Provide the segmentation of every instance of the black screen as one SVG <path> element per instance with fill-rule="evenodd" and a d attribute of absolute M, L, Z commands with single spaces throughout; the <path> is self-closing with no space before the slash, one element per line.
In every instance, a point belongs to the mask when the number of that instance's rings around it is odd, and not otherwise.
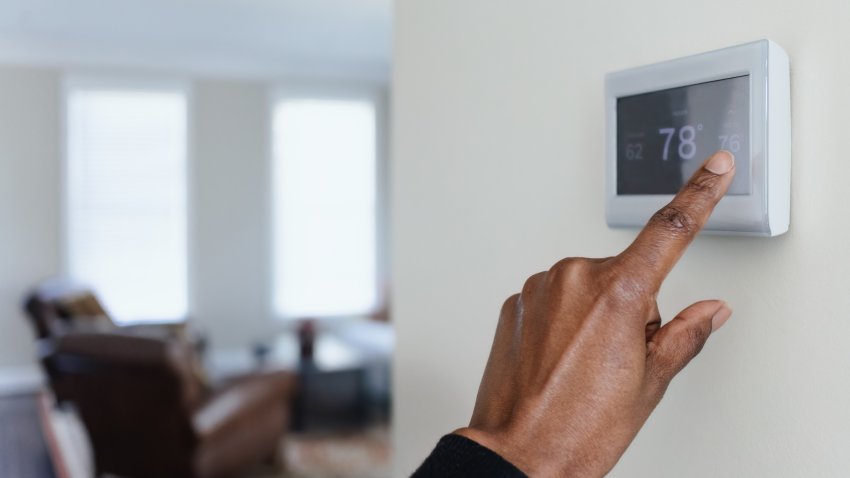
<path fill-rule="evenodd" d="M 734 153 L 736 160 L 736 175 L 728 193 L 740 195 L 750 194 L 749 75 L 731 78 L 625 97 L 617 98 L 617 195 L 675 194 L 700 165 L 707 156 L 719 149 L 725 149 Z"/>

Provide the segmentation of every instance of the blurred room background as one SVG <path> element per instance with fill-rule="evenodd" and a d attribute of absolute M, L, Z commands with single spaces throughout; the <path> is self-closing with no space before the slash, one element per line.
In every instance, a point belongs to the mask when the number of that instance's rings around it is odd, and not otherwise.
<path fill-rule="evenodd" d="M 391 283 L 388 261 L 388 106 L 392 17 L 390 0 L 76 0 L 0 0 L 0 399 L 0 476 L 21 478 L 111 476 L 381 477 L 390 475 L 390 361 L 395 341 L 388 300 Z"/>

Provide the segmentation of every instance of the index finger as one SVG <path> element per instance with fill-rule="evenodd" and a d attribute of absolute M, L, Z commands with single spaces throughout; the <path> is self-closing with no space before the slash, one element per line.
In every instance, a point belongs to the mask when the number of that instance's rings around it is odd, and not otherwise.
<path fill-rule="evenodd" d="M 673 268 L 689 245 L 706 223 L 716 205 L 727 191 L 734 176 L 735 168 L 733 155 L 727 151 L 718 151 L 708 158 L 682 188 L 672 201 L 654 214 L 632 244 L 621 254 L 619 258 L 646 264 L 643 269 L 647 279 L 656 289 Z"/>

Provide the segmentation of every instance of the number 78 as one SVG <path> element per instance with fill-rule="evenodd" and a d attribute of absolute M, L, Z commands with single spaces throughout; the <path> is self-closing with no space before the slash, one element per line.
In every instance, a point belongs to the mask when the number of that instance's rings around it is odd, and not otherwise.
<path fill-rule="evenodd" d="M 691 125 L 687 125 L 680 128 L 678 134 L 679 144 L 677 149 L 680 158 L 684 160 L 690 160 L 696 155 L 696 146 L 695 141 L 697 128 Z M 662 156 L 662 160 L 668 161 L 670 144 L 672 139 L 676 132 L 676 128 L 661 128 L 657 131 L 662 135 L 666 135 Z"/>

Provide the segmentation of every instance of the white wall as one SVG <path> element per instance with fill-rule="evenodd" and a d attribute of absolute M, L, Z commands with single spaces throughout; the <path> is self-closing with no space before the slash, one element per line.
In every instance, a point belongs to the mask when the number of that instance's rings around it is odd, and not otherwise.
<path fill-rule="evenodd" d="M 667 317 L 699 298 L 726 298 L 736 311 L 728 326 L 711 339 L 699 358 L 675 380 L 666 397 L 611 476 L 713 477 L 718 476 L 845 476 L 850 466 L 850 406 L 848 286 L 850 228 L 845 225 L 847 194 L 846 110 L 850 104 L 850 63 L 846 59 L 848 3 L 840 1 L 741 1 L 683 2 L 664 0 L 597 2 L 524 1 L 514 2 L 432 0 L 397 3 L 393 113 L 394 308 L 398 337 L 395 373 L 396 476 L 411 472 L 442 434 L 468 422 L 502 300 L 519 288 L 526 277 L 567 255 L 608 256 L 626 247 L 634 232 L 608 230 L 603 217 L 603 76 L 606 72 L 768 37 L 785 46 L 792 60 L 793 130 L 793 207 L 790 233 L 775 239 L 700 237 L 661 290 L 660 308 Z"/>

